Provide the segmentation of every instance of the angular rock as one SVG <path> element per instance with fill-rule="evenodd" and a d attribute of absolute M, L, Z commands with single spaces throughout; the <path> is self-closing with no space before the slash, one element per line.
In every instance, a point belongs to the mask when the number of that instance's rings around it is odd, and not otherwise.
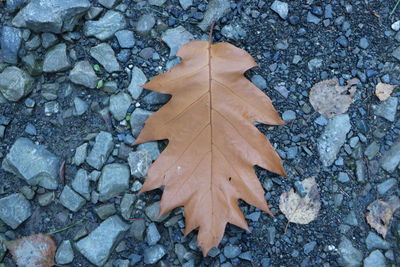
<path fill-rule="evenodd" d="M 69 79 L 74 83 L 78 85 L 82 85 L 88 88 L 92 88 L 92 89 L 96 88 L 97 84 L 98 78 L 90 63 L 87 61 L 79 61 L 71 71 L 69 75 Z"/>
<path fill-rule="evenodd" d="M 144 89 L 140 86 L 147 82 L 147 79 L 145 75 L 142 70 L 135 66 L 132 70 L 131 73 L 131 79 L 130 83 L 128 87 L 128 90 L 131 95 L 133 99 L 137 99 L 141 94 L 143 90 Z"/>
<path fill-rule="evenodd" d="M 142 99 L 143 103 L 151 105 L 158 105 L 167 103 L 170 100 L 171 96 L 172 95 L 164 94 L 152 91 L 148 94 Z"/>
<path fill-rule="evenodd" d="M 56 253 L 55 258 L 57 264 L 62 265 L 68 264 L 72 262 L 74 258 L 74 253 L 71 244 L 72 243 L 68 240 L 64 240 L 58 248 Z"/>
<path fill-rule="evenodd" d="M 398 98 L 396 97 L 390 97 L 385 101 L 383 102 L 378 105 L 373 105 L 372 107 L 376 116 L 378 116 L 382 117 L 391 122 L 394 122 L 396 117 L 397 108 L 398 102 Z"/>
<path fill-rule="evenodd" d="M 367 248 L 368 250 L 377 249 L 382 249 L 387 250 L 390 248 L 390 244 L 379 236 L 373 232 L 369 232 L 368 237 L 367 235 L 366 242 Z"/>
<path fill-rule="evenodd" d="M 146 226 L 145 224 L 145 220 L 134 220 L 131 225 L 130 229 L 130 233 L 135 239 L 139 241 L 143 241 L 143 234 L 145 230 Z"/>
<path fill-rule="evenodd" d="M 123 29 L 127 26 L 126 21 L 124 15 L 118 12 L 114 11 L 107 11 L 99 20 L 95 21 L 89 21 L 85 22 L 84 27 L 84 34 L 89 37 L 94 36 L 100 40 L 104 41 L 110 38 L 118 31 Z"/>
<path fill-rule="evenodd" d="M 212 23 L 213 21 L 217 21 L 222 17 L 227 14 L 230 10 L 230 6 L 231 2 L 228 0 L 212 0 L 208 2 L 207 8 L 205 13 L 204 18 L 198 25 L 202 30 L 203 31 L 208 31 L 208 29 Z"/>
<path fill-rule="evenodd" d="M 288 4 L 284 2 L 276 0 L 275 0 L 271 6 L 271 9 L 279 15 L 282 19 L 286 20 L 288 15 Z"/>
<path fill-rule="evenodd" d="M 29 74 L 33 76 L 37 76 L 41 74 L 42 74 L 42 65 L 39 59 L 36 55 L 32 54 L 28 54 L 22 58 L 22 62 L 24 65 Z"/>
<path fill-rule="evenodd" d="M 144 15 L 140 16 L 136 25 L 136 31 L 140 34 L 145 35 L 143 34 L 148 34 L 150 31 L 154 26 L 156 22 L 155 18 L 153 15 L 149 14 L 142 14 Z"/>
<path fill-rule="evenodd" d="M 181 6 L 184 10 L 187 10 L 192 4 L 193 6 L 193 0 L 179 0 L 179 2 Z"/>
<path fill-rule="evenodd" d="M 25 4 L 29 0 L 7 0 L 6 3 L 6 8 L 9 12 L 13 12 L 16 11 Z"/>
<path fill-rule="evenodd" d="M 20 30 L 16 28 L 7 26 L 3 26 L 0 42 L 1 51 L 0 52 L 0 63 L 2 59 L 5 63 L 16 64 L 18 63 L 18 52 L 21 46 L 22 36 L 21 30 Z"/>
<path fill-rule="evenodd" d="M 115 5 L 121 1 L 119 0 L 100 0 L 97 2 L 103 6 L 109 9 L 110 9 Z"/>
<path fill-rule="evenodd" d="M 369 256 L 364 259 L 364 267 L 385 267 L 389 266 L 386 263 L 385 256 L 379 250 L 375 250 L 371 252 Z"/>
<path fill-rule="evenodd" d="M 15 102 L 26 96 L 31 92 L 33 87 L 34 81 L 30 75 L 24 71 L 15 66 L 11 66 L 6 68 L 0 75 L 0 92 L 7 100 Z"/>
<path fill-rule="evenodd" d="M 130 175 L 128 166 L 121 164 L 117 163 L 113 163 L 107 165 L 103 168 L 101 176 L 100 176 L 98 184 L 99 200 L 103 202 L 120 194 L 129 189 L 129 181 Z"/>
<path fill-rule="evenodd" d="M 356 267 L 361 266 L 361 262 L 363 258 L 363 254 L 357 249 L 353 246 L 351 242 L 347 238 L 343 236 L 339 245 L 338 250 L 339 256 L 340 254 L 339 262 L 342 266 L 347 267 Z"/>
<path fill-rule="evenodd" d="M 74 179 L 71 185 L 73 189 L 87 200 L 90 200 L 91 195 L 90 184 L 90 179 L 89 179 L 87 171 L 83 169 L 79 169 L 76 174 Z"/>
<path fill-rule="evenodd" d="M 60 33 L 70 31 L 72 31 L 79 20 L 86 12 L 90 8 L 91 4 L 88 0 L 33 0 L 17 14 L 13 20 L 13 25 L 17 27 L 26 27 L 36 32 L 45 32 Z"/>
<path fill-rule="evenodd" d="M 144 252 L 144 263 L 147 264 L 153 264 L 157 263 L 165 254 L 166 256 L 166 252 L 165 248 L 161 245 L 156 245 L 145 249 Z"/>
<path fill-rule="evenodd" d="M 378 193 L 382 196 L 391 189 L 395 186 L 397 185 L 397 180 L 395 178 L 391 178 L 379 184 L 378 185 L 377 187 Z"/>
<path fill-rule="evenodd" d="M 318 144 L 317 145 L 320 156 L 320 159 L 325 167 L 330 166 L 334 161 L 340 149 L 345 142 L 347 133 L 351 130 L 350 117 L 346 114 L 341 114 L 329 120 L 324 132 L 318 140 Z"/>
<path fill-rule="evenodd" d="M 151 156 L 150 152 L 142 150 L 138 151 L 136 151 L 129 153 L 128 159 L 128 163 L 130 167 L 131 175 L 139 179 L 146 177 L 148 169 L 152 162 Z"/>
<path fill-rule="evenodd" d="M 95 212 L 100 219 L 104 220 L 113 215 L 117 212 L 114 204 L 113 203 L 110 203 L 106 204 L 99 206 L 94 209 L 95 211 Z"/>
<path fill-rule="evenodd" d="M 122 238 L 125 232 L 129 229 L 129 225 L 125 224 L 118 216 L 114 216 L 109 218 L 103 222 L 93 231 L 86 237 L 76 243 L 76 246 L 79 252 L 92 263 L 98 266 L 103 266 L 120 239 Z"/>
<path fill-rule="evenodd" d="M 83 198 L 69 187 L 69 186 L 65 185 L 63 190 L 60 196 L 60 203 L 65 207 L 73 212 L 77 212 L 86 202 L 84 198 Z"/>
<path fill-rule="evenodd" d="M 167 0 L 150 0 L 148 1 L 150 5 L 158 6 L 162 6 L 166 1 Z"/>
<path fill-rule="evenodd" d="M 60 159 L 47 150 L 42 146 L 35 144 L 26 138 L 18 138 L 4 160 L 2 166 L 4 170 L 8 171 L 25 180 L 30 185 L 38 185 L 51 190 L 57 189 L 59 177 Z"/>
<path fill-rule="evenodd" d="M 159 157 L 160 153 L 157 140 L 153 142 L 148 142 L 141 144 L 137 146 L 137 151 L 139 151 L 143 150 L 149 152 L 151 157 L 151 160 L 155 160 Z"/>
<path fill-rule="evenodd" d="M 83 100 L 82 99 L 78 97 L 74 97 L 73 103 L 74 103 L 73 115 L 75 116 L 79 116 L 83 115 L 87 111 L 89 107 L 88 103 Z"/>
<path fill-rule="evenodd" d="M 31 209 L 31 205 L 29 201 L 25 199 L 24 195 L 16 193 L 0 199 L 0 219 L 9 226 L 13 229 L 15 229 L 28 218 L 30 217 L 32 213 Z"/>
<path fill-rule="evenodd" d="M 127 112 L 129 108 L 132 103 L 132 99 L 131 98 L 128 94 L 122 92 L 116 95 L 112 95 L 110 98 L 110 105 L 109 109 L 111 113 L 116 120 L 121 121 L 125 119 Z"/>
<path fill-rule="evenodd" d="M 121 48 L 133 48 L 135 44 L 135 40 L 133 32 L 128 30 L 122 30 L 117 32 L 116 31 L 115 35 Z"/>
<path fill-rule="evenodd" d="M 152 246 L 153 245 L 157 244 L 160 239 L 161 239 L 161 235 L 160 235 L 158 230 L 155 224 L 153 223 L 152 223 L 148 226 L 146 234 L 146 238 L 148 245 Z"/>
<path fill-rule="evenodd" d="M 138 108 L 137 107 L 131 115 L 130 123 L 131 127 L 132 135 L 136 138 L 139 134 L 142 129 L 143 129 L 144 125 L 144 124 L 147 119 L 152 113 L 152 112 L 142 109 Z"/>
<path fill-rule="evenodd" d="M 146 216 L 153 222 L 162 222 L 167 218 L 169 217 L 170 212 L 166 213 L 161 216 L 159 216 L 160 208 L 160 201 L 158 201 L 151 204 L 147 207 L 146 206 L 145 212 Z"/>
<path fill-rule="evenodd" d="M 121 68 L 115 56 L 114 50 L 112 48 L 109 44 L 105 43 L 102 43 L 90 49 L 90 55 L 95 59 L 104 67 L 106 71 L 110 73 L 115 72 L 117 72 L 121 70 Z"/>
<path fill-rule="evenodd" d="M 73 160 L 73 164 L 79 166 L 85 162 L 87 155 L 87 153 L 88 143 L 84 143 L 76 149 L 75 154 Z"/>
<path fill-rule="evenodd" d="M 385 170 L 391 173 L 394 171 L 399 164 L 400 162 L 400 140 L 399 140 L 394 144 L 393 144 L 391 148 L 386 152 L 384 153 L 382 158 L 381 161 L 381 167 Z"/>
<path fill-rule="evenodd" d="M 114 142 L 113 141 L 112 136 L 110 133 L 101 131 L 98 135 L 97 134 L 96 141 L 86 160 L 87 163 L 94 168 L 99 169 L 97 170 L 101 169 L 104 164 L 107 160 L 114 146 Z"/>
<path fill-rule="evenodd" d="M 67 55 L 66 46 L 66 44 L 62 43 L 55 46 L 46 53 L 43 64 L 43 72 L 53 73 L 54 72 L 59 72 L 67 70 L 71 68 L 71 64 L 69 59 Z"/>
<path fill-rule="evenodd" d="M 56 35 L 51 33 L 46 32 L 41 34 L 42 42 L 42 47 L 46 49 L 52 46 L 53 46 L 58 43 L 58 39 Z"/>
<path fill-rule="evenodd" d="M 375 141 L 373 141 L 365 150 L 364 154 L 366 155 L 369 160 L 372 160 L 376 155 L 379 151 L 380 149 L 380 145 Z"/>
<path fill-rule="evenodd" d="M 236 22 L 229 24 L 224 26 L 221 31 L 221 34 L 227 38 L 237 40 L 239 40 L 243 38 L 247 35 L 246 30 L 242 27 L 240 23 Z"/>
<path fill-rule="evenodd" d="M 129 220 L 131 217 L 132 211 L 134 207 L 133 205 L 136 198 L 137 197 L 133 194 L 127 194 L 129 193 L 125 194 L 121 201 L 120 207 L 121 211 L 121 214 L 124 219 Z"/>
<path fill-rule="evenodd" d="M 162 35 L 162 40 L 169 46 L 170 50 L 170 57 L 171 57 L 175 56 L 181 46 L 193 40 L 194 36 L 183 27 L 182 26 L 178 26 L 178 27 L 171 29 L 166 30 Z M 219 0 L 215 1 L 213 2 L 218 2 Z M 225 2 L 224 0 L 222 1 Z"/>

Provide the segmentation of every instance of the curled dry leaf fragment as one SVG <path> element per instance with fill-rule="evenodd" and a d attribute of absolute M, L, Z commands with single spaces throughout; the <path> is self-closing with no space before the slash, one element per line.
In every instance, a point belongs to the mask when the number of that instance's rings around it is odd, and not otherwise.
<path fill-rule="evenodd" d="M 387 203 L 381 200 L 376 200 L 370 204 L 367 208 L 369 212 L 367 212 L 366 217 L 367 221 L 370 225 L 374 229 L 385 238 L 388 230 L 393 213 L 400 207 L 400 199 L 396 196 L 392 196 Z"/>
<path fill-rule="evenodd" d="M 13 257 L 16 262 L 17 266 L 22 267 L 49 267 L 54 266 L 54 256 L 57 248 L 55 243 L 49 235 L 41 234 L 42 233 L 24 237 L 13 241 L 8 242 L 7 247 L 10 251 Z"/>
<path fill-rule="evenodd" d="M 352 98 L 356 90 L 356 85 L 360 82 L 357 78 L 353 78 L 347 82 L 347 85 L 343 86 L 339 85 L 338 79 L 331 79 L 322 81 L 315 84 L 311 89 L 309 98 L 311 104 L 316 111 L 321 114 L 327 118 L 331 118 L 339 114 L 342 114 L 346 112 L 352 102 Z"/>
<path fill-rule="evenodd" d="M 302 185 L 306 194 L 302 197 L 292 189 L 288 192 L 284 192 L 280 197 L 280 202 L 279 206 L 280 210 L 284 213 L 289 222 L 297 223 L 302 224 L 307 224 L 314 220 L 317 216 L 321 205 L 320 201 L 320 197 L 317 185 L 314 177 L 304 179 L 306 180 L 302 181 Z"/>
<path fill-rule="evenodd" d="M 378 83 L 376 86 L 376 88 L 375 93 L 377 97 L 378 97 L 380 101 L 384 101 L 388 99 L 393 91 L 395 87 L 395 85 L 393 85 L 382 83 Z"/>

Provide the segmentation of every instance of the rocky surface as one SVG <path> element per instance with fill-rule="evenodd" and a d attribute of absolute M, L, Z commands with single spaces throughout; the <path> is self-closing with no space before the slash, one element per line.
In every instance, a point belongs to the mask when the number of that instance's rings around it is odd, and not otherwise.
<path fill-rule="evenodd" d="M 29 201 L 25 199 L 23 195 L 16 193 L 0 199 L 0 218 L 2 221 L 13 229 L 15 229 L 22 223 L 31 216 L 32 212 L 31 209 L 31 205 Z"/>
<path fill-rule="evenodd" d="M 32 91 L 33 87 L 34 81 L 30 75 L 17 67 L 11 66 L 12 67 L 7 67 L 4 71 L 0 73 L 0 92 L 7 100 L 12 101 L 17 101 L 26 96 Z"/>

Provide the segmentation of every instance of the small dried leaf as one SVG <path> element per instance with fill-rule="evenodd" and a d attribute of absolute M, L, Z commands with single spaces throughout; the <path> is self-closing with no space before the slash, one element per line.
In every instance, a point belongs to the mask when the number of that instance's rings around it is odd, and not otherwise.
<path fill-rule="evenodd" d="M 16 262 L 17 266 L 22 267 L 49 267 L 54 266 L 54 256 L 57 248 L 55 243 L 51 237 L 42 233 L 24 237 L 10 242 L 7 246 Z"/>
<path fill-rule="evenodd" d="M 352 98 L 356 90 L 355 85 L 360 81 L 356 78 L 349 80 L 345 86 L 340 86 L 338 80 L 336 79 L 325 80 L 317 83 L 311 88 L 309 99 L 311 104 L 315 110 L 327 118 L 331 118 L 339 114 L 342 114 L 346 112 L 352 102 Z"/>
<path fill-rule="evenodd" d="M 391 219 L 395 210 L 400 207 L 400 199 L 396 196 L 392 196 L 387 203 L 381 200 L 376 200 L 370 204 L 367 208 L 369 212 L 367 212 L 366 217 L 367 221 L 370 225 L 374 229 L 385 238 L 390 224 Z"/>
<path fill-rule="evenodd" d="M 376 88 L 375 93 L 377 97 L 378 97 L 380 101 L 384 101 L 388 99 L 393 91 L 395 87 L 396 86 L 388 84 L 382 83 L 378 83 L 376 86 Z"/>
<path fill-rule="evenodd" d="M 314 220 L 317 216 L 321 206 L 319 193 L 316 182 L 314 176 L 301 182 L 306 193 L 306 195 L 302 198 L 299 194 L 295 193 L 293 188 L 288 192 L 284 192 L 280 197 L 280 202 L 279 206 L 280 210 L 284 213 L 288 220 L 290 222 L 302 224 L 307 224 Z"/>

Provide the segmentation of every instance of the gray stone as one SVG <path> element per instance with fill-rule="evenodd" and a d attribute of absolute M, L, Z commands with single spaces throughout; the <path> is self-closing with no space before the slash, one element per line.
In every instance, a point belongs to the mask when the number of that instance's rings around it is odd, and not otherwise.
<path fill-rule="evenodd" d="M 35 191 L 32 190 L 30 186 L 23 186 L 19 191 L 25 196 L 28 200 L 32 200 L 33 199 L 35 195 Z"/>
<path fill-rule="evenodd" d="M 28 218 L 30 217 L 32 213 L 31 209 L 31 205 L 27 199 L 21 194 L 16 193 L 0 199 L 0 219 L 9 226 L 13 229 L 16 229 L 21 224 Z"/>
<path fill-rule="evenodd" d="M 400 60 L 400 47 L 398 47 L 392 52 L 392 56 L 399 60 Z"/>
<path fill-rule="evenodd" d="M 395 122 L 397 108 L 398 102 L 398 98 L 396 97 L 390 97 L 385 101 L 383 102 L 378 105 L 373 105 L 372 107 L 376 116 L 379 116 L 384 118 L 391 122 Z"/>
<path fill-rule="evenodd" d="M 380 146 L 377 142 L 373 141 L 366 149 L 364 153 L 365 157 L 366 155 L 368 159 L 371 160 L 374 158 L 379 151 L 380 150 Z"/>
<path fill-rule="evenodd" d="M 313 72 L 313 71 L 322 67 L 323 61 L 322 59 L 318 58 L 313 58 L 315 59 L 311 59 L 308 63 L 308 67 L 309 71 Z"/>
<path fill-rule="evenodd" d="M 69 59 L 67 55 L 66 46 L 66 44 L 62 43 L 55 46 L 46 53 L 43 64 L 43 71 L 48 73 L 59 72 L 67 70 L 71 68 L 71 64 Z"/>
<path fill-rule="evenodd" d="M 376 249 L 380 249 L 387 250 L 391 247 L 390 246 L 389 242 L 388 242 L 373 232 L 369 232 L 368 237 L 367 235 L 366 241 L 367 249 L 369 250 Z"/>
<path fill-rule="evenodd" d="M 143 234 L 145 230 L 146 226 L 145 224 L 145 220 L 134 220 L 131 225 L 130 229 L 130 233 L 135 239 L 139 241 L 143 241 Z"/>
<path fill-rule="evenodd" d="M 166 30 L 162 35 L 162 40 L 167 44 L 170 49 L 170 57 L 172 57 L 176 55 L 180 47 L 194 39 L 194 36 L 183 27 L 182 26 L 178 26 L 178 27 L 171 29 Z M 217 0 L 218 3 L 219 0 Z M 209 4 L 210 5 L 211 1 Z"/>
<path fill-rule="evenodd" d="M 308 12 L 307 17 L 307 22 L 315 24 L 320 24 L 318 23 L 322 20 L 320 18 L 314 15 L 310 12 Z"/>
<path fill-rule="evenodd" d="M 22 62 L 24 65 L 29 74 L 33 76 L 37 76 L 41 74 L 42 74 L 42 65 L 37 56 L 33 54 L 28 54 L 22 58 Z"/>
<path fill-rule="evenodd" d="M 147 176 L 147 173 L 148 169 L 152 162 L 151 156 L 150 152 L 142 150 L 143 151 L 136 151 L 129 153 L 128 160 L 129 165 L 130 167 L 131 175 L 135 177 L 136 178 L 143 178 Z"/>
<path fill-rule="evenodd" d="M 60 33 L 70 31 L 72 31 L 79 20 L 91 6 L 90 2 L 86 0 L 71 0 L 67 1 L 63 0 L 33 0 L 17 14 L 13 20 L 13 25 L 17 27 L 26 27 L 37 32 L 45 32 Z"/>
<path fill-rule="evenodd" d="M 83 114 L 87 111 L 89 107 L 88 103 L 78 97 L 74 97 L 73 104 L 74 102 L 74 106 L 73 115 L 78 116 L 84 115 Z"/>
<path fill-rule="evenodd" d="M 69 79 L 74 83 L 78 85 L 82 85 L 88 88 L 92 88 L 92 89 L 96 88 L 97 84 L 98 78 L 90 63 L 87 61 L 79 61 L 71 71 L 69 75 Z"/>
<path fill-rule="evenodd" d="M 75 154 L 72 161 L 74 162 L 72 163 L 78 166 L 79 166 L 85 162 L 87 156 L 87 152 L 88 144 L 87 142 L 76 148 Z"/>
<path fill-rule="evenodd" d="M 240 247 L 236 245 L 229 244 L 225 246 L 223 250 L 224 256 L 228 258 L 228 259 L 232 259 L 237 257 L 241 253 L 241 249 Z"/>
<path fill-rule="evenodd" d="M 135 44 L 135 40 L 133 32 L 128 30 L 122 30 L 117 32 L 116 31 L 115 35 L 121 48 L 133 48 Z"/>
<path fill-rule="evenodd" d="M 267 87 L 266 80 L 260 75 L 253 75 L 251 79 L 251 82 L 255 84 L 258 88 L 262 89 L 266 89 Z"/>
<path fill-rule="evenodd" d="M 38 201 L 39 205 L 44 207 L 50 205 L 53 200 L 54 194 L 53 196 L 53 192 L 47 192 L 38 196 Z"/>
<path fill-rule="evenodd" d="M 87 171 L 83 169 L 79 169 L 76 174 L 74 179 L 71 185 L 73 189 L 87 200 L 90 200 L 91 194 L 90 186 L 90 182 Z"/>
<path fill-rule="evenodd" d="M 397 185 L 397 180 L 395 178 L 391 178 L 379 184 L 378 183 L 377 189 L 379 194 L 382 196 L 391 189 Z"/>
<path fill-rule="evenodd" d="M 344 222 L 345 223 L 351 226 L 357 226 L 358 224 L 357 218 L 355 213 L 356 212 L 352 211 L 345 217 Z"/>
<path fill-rule="evenodd" d="M 157 263 L 160 259 L 166 255 L 166 251 L 164 247 L 161 245 L 154 245 L 156 246 L 149 247 L 144 250 L 144 263 L 147 264 L 153 264 Z"/>
<path fill-rule="evenodd" d="M 5 69 L 0 75 L 0 92 L 7 100 L 15 102 L 26 96 L 31 92 L 33 87 L 34 81 L 30 75 L 24 71 L 14 66 L 10 66 Z"/>
<path fill-rule="evenodd" d="M 284 2 L 275 0 L 271 6 L 271 9 L 279 15 L 282 19 L 286 20 L 288 15 L 288 4 Z"/>
<path fill-rule="evenodd" d="M 207 8 L 205 13 L 204 18 L 198 25 L 202 30 L 203 31 L 208 31 L 208 29 L 212 23 L 213 21 L 217 21 L 222 17 L 227 14 L 230 10 L 230 5 L 232 3 L 228 0 L 212 0 L 208 2 Z"/>
<path fill-rule="evenodd" d="M 102 167 L 107 160 L 114 146 L 114 142 L 113 141 L 112 136 L 110 133 L 101 131 L 98 135 L 97 135 L 95 144 L 94 145 L 86 160 L 87 163 L 94 168 L 98 169 L 98 170 L 102 168 Z"/>
<path fill-rule="evenodd" d="M 20 30 L 16 28 L 7 26 L 3 26 L 0 42 L 1 44 L 0 59 L 0 63 L 2 59 L 5 63 L 16 64 L 18 63 L 18 52 L 21 46 L 22 36 L 21 30 Z"/>
<path fill-rule="evenodd" d="M 385 256 L 379 250 L 375 250 L 371 252 L 369 256 L 364 259 L 364 267 L 385 267 L 390 266 L 386 264 Z"/>
<path fill-rule="evenodd" d="M 143 103 L 151 105 L 155 105 L 164 104 L 168 102 L 170 100 L 171 96 L 167 94 L 164 94 L 152 91 L 148 94 L 142 99 Z"/>
<path fill-rule="evenodd" d="M 312 241 L 304 245 L 303 250 L 306 255 L 309 255 L 314 249 L 317 244 L 317 242 L 316 241 Z"/>
<path fill-rule="evenodd" d="M 144 15 L 140 16 L 136 25 L 136 31 L 140 34 L 148 34 L 150 31 L 154 26 L 156 22 L 155 18 L 153 15 L 149 14 L 142 14 Z"/>
<path fill-rule="evenodd" d="M 369 45 L 368 39 L 364 37 L 362 37 L 359 42 L 359 47 L 363 49 L 367 49 Z"/>
<path fill-rule="evenodd" d="M 104 220 L 113 215 L 117 212 L 115 207 L 114 203 L 107 203 L 109 204 L 100 205 L 102 206 L 97 206 L 94 210 L 97 215 L 100 219 Z"/>
<path fill-rule="evenodd" d="M 148 142 L 138 145 L 137 148 L 138 151 L 142 150 L 146 151 L 150 153 L 151 160 L 155 160 L 159 157 L 160 153 L 158 146 L 158 142 L 156 141 L 152 142 Z"/>
<path fill-rule="evenodd" d="M 123 29 L 127 26 L 126 21 L 124 15 L 118 12 L 114 11 L 107 11 L 99 20 L 95 21 L 89 21 L 85 22 L 84 27 L 84 33 L 86 37 L 94 36 L 100 40 L 104 41 L 112 37 L 118 31 Z"/>
<path fill-rule="evenodd" d="M 116 120 L 121 121 L 125 119 L 127 112 L 129 108 L 132 103 L 132 99 L 131 98 L 128 94 L 122 92 L 116 95 L 112 95 L 110 98 L 110 104 L 109 109 L 111 113 Z"/>
<path fill-rule="evenodd" d="M 25 4 L 29 0 L 6 0 L 6 9 L 10 12 L 12 12 L 16 11 Z"/>
<path fill-rule="evenodd" d="M 246 30 L 237 22 L 235 22 L 224 26 L 221 31 L 221 34 L 227 38 L 237 40 L 239 40 L 247 36 Z"/>
<path fill-rule="evenodd" d="M 318 141 L 317 147 L 320 155 L 320 159 L 325 167 L 332 165 L 335 160 L 340 149 L 345 142 L 347 133 L 351 130 L 350 117 L 346 114 L 340 114 L 333 118 L 328 120 L 328 124 L 325 129 Z"/>
<path fill-rule="evenodd" d="M 160 239 L 161 239 L 161 235 L 160 235 L 156 226 L 154 223 L 152 223 L 148 226 L 146 234 L 146 238 L 148 245 L 152 246 L 153 245 L 157 244 Z"/>
<path fill-rule="evenodd" d="M 100 0 L 97 2 L 103 6 L 109 9 L 110 9 L 118 3 L 121 1 L 119 0 Z"/>
<path fill-rule="evenodd" d="M 109 218 L 103 222 L 93 231 L 86 237 L 76 243 L 76 247 L 81 254 L 92 263 L 98 266 L 103 266 L 106 262 L 111 253 L 124 234 L 129 228 L 129 225 L 125 224 L 118 216 L 114 216 Z"/>
<path fill-rule="evenodd" d="M 60 162 L 59 158 L 47 150 L 42 146 L 35 144 L 26 138 L 18 138 L 4 160 L 2 166 L 4 170 L 8 171 L 25 180 L 30 185 L 38 185 L 50 190 L 56 189 L 58 185 Z"/>
<path fill-rule="evenodd" d="M 362 252 L 357 249 L 352 245 L 351 241 L 346 238 L 346 237 L 342 236 L 341 241 L 338 248 L 338 252 L 340 256 L 339 261 L 340 264 L 345 267 L 356 267 L 361 266 L 361 262 L 363 258 L 363 256 Z"/>
<path fill-rule="evenodd" d="M 134 194 L 130 194 L 126 193 L 122 199 L 120 206 L 121 214 L 123 218 L 127 220 L 131 218 L 132 211 L 134 207 L 133 205 L 136 198 Z"/>
<path fill-rule="evenodd" d="M 343 183 L 346 183 L 350 181 L 350 179 L 347 173 L 343 172 L 340 172 L 338 176 L 338 180 Z"/>
<path fill-rule="evenodd" d="M 157 201 L 146 207 L 145 212 L 146 216 L 153 222 L 163 222 L 169 216 L 170 212 L 167 213 L 162 215 L 163 216 L 159 216 L 160 208 L 160 203 L 161 202 Z"/>
<path fill-rule="evenodd" d="M 71 244 L 70 240 L 64 240 L 58 248 L 56 253 L 55 258 L 57 264 L 62 265 L 68 264 L 72 262 L 74 258 L 74 253 Z"/>
<path fill-rule="evenodd" d="M 150 0 L 148 1 L 150 5 L 159 6 L 159 7 L 163 5 L 166 1 L 167 0 Z"/>
<path fill-rule="evenodd" d="M 141 94 L 143 90 L 143 89 L 141 86 L 147 82 L 147 79 L 145 75 L 142 70 L 137 67 L 134 67 L 131 72 L 131 79 L 130 83 L 128 87 L 128 90 L 131 95 L 133 99 L 137 99 Z"/>
<path fill-rule="evenodd" d="M 130 123 L 131 127 L 132 135 L 136 138 L 139 134 L 142 129 L 143 129 L 144 125 L 144 124 L 147 119 L 152 113 L 152 112 L 138 108 L 137 107 L 131 115 Z"/>
<path fill-rule="evenodd" d="M 129 189 L 129 181 L 130 175 L 128 166 L 121 164 L 117 163 L 113 163 L 107 165 L 103 168 L 101 176 L 100 176 L 98 184 L 99 200 L 103 202 L 120 194 Z"/>
<path fill-rule="evenodd" d="M 179 2 L 181 6 L 184 10 L 187 10 L 192 4 L 193 6 L 193 0 L 179 0 Z"/>
<path fill-rule="evenodd" d="M 400 162 L 400 140 L 399 140 L 394 144 L 393 144 L 391 148 L 386 152 L 384 153 L 382 158 L 381 161 L 381 167 L 385 170 L 391 173 L 392 172 L 394 171 L 399 164 Z"/>
<path fill-rule="evenodd" d="M 41 35 L 42 39 L 42 46 L 46 49 L 58 43 L 58 39 L 56 35 L 54 34 L 45 32 Z"/>
<path fill-rule="evenodd" d="M 90 49 L 90 55 L 100 63 L 105 69 L 109 73 L 121 71 L 121 68 L 115 56 L 114 50 L 112 48 L 109 44 L 105 43 L 102 43 Z"/>
<path fill-rule="evenodd" d="M 60 109 L 59 103 L 55 101 L 48 101 L 50 102 L 46 102 L 44 106 L 45 111 L 45 115 L 47 116 L 51 116 L 53 114 L 59 113 Z"/>
<path fill-rule="evenodd" d="M 292 121 L 296 119 L 296 112 L 295 112 L 291 110 L 287 110 L 282 114 L 282 118 L 286 123 L 287 121 L 287 123 Z"/>
<path fill-rule="evenodd" d="M 29 41 L 25 42 L 25 48 L 30 51 L 35 50 L 40 47 L 41 43 L 41 39 L 40 39 L 39 35 L 34 35 Z"/>
<path fill-rule="evenodd" d="M 73 212 L 77 212 L 86 202 L 84 198 L 83 198 L 69 187 L 69 186 L 65 185 L 63 190 L 60 196 L 60 203 L 65 207 Z"/>

